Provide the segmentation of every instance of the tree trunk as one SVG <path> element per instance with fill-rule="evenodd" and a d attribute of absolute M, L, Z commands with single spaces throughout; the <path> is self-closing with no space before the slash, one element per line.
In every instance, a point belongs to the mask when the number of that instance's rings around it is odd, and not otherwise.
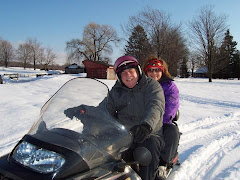
<path fill-rule="evenodd" d="M 2 76 L 0 74 L 0 84 L 3 84 Z"/>

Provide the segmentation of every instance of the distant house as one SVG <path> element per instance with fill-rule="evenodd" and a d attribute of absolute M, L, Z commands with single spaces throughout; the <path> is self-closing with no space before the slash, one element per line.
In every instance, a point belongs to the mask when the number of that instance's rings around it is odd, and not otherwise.
<path fill-rule="evenodd" d="M 83 63 L 85 66 L 86 71 L 87 75 L 87 77 L 91 78 L 106 79 L 112 80 L 116 79 L 116 77 L 114 71 L 113 66 L 103 62 L 87 60 L 84 60 Z"/>
<path fill-rule="evenodd" d="M 198 68 L 195 72 L 194 70 L 193 77 L 197 78 L 195 77 L 202 77 L 207 78 L 208 76 L 208 68 L 206 67 L 200 67 L 202 68 Z"/>
<path fill-rule="evenodd" d="M 84 73 L 84 68 L 83 68 L 79 66 L 75 63 L 70 65 L 66 67 L 65 68 L 65 73 L 68 74 L 73 74 Z"/>

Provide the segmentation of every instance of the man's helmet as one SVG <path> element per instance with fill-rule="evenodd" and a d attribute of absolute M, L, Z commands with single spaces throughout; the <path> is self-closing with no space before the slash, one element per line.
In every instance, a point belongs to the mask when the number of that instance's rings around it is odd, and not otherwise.
<path fill-rule="evenodd" d="M 114 70 L 119 80 L 121 81 L 121 75 L 122 71 L 126 70 L 124 69 L 134 68 L 136 69 L 139 75 L 139 80 L 142 76 L 142 71 L 139 63 L 137 59 L 132 56 L 123 56 L 119 58 L 118 58 L 115 63 L 114 66 Z"/>

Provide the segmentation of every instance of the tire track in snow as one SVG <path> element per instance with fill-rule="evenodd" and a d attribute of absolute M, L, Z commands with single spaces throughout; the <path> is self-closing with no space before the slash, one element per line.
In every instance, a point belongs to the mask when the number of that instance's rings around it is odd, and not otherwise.
<path fill-rule="evenodd" d="M 240 110 L 234 113 L 230 113 L 220 117 L 211 117 L 200 120 L 180 126 L 180 130 L 183 134 L 180 140 L 179 152 L 182 163 L 179 169 L 172 174 L 169 179 L 181 180 L 193 179 L 198 180 L 207 179 L 211 180 L 220 179 L 224 179 L 224 175 L 231 173 L 237 173 L 232 171 L 229 167 L 234 167 L 238 168 L 239 164 L 239 158 L 233 157 L 231 158 L 232 154 L 238 155 L 240 151 Z M 226 164 L 224 168 L 218 166 L 218 164 Z M 235 151 L 235 153 L 231 152 Z"/>
<path fill-rule="evenodd" d="M 4 156 L 3 155 L 8 153 L 12 151 L 13 147 L 19 142 L 19 139 L 15 139 L 13 140 L 12 140 L 6 143 L 1 145 L 0 148 L 0 156 Z"/>
<path fill-rule="evenodd" d="M 223 136 L 225 131 L 225 133 L 228 133 L 230 128 L 232 130 L 237 128 L 240 124 L 240 118 L 235 118 L 240 115 L 240 110 L 239 112 L 231 113 L 218 117 L 210 117 L 200 120 L 185 124 L 179 126 L 180 131 L 183 132 L 181 139 L 180 145 L 189 144 L 189 142 L 198 140 L 202 138 L 206 139 L 207 138 L 215 138 L 219 136 Z"/>
<path fill-rule="evenodd" d="M 236 108 L 240 108 L 240 104 L 236 102 L 226 101 L 220 100 L 216 100 L 207 98 L 203 98 L 189 95 L 186 95 L 180 94 L 180 100 L 183 101 L 187 101 L 198 104 L 204 104 L 213 105 L 219 107 L 227 107 Z"/>
<path fill-rule="evenodd" d="M 225 171 L 225 169 L 220 169 L 219 171 L 218 165 L 220 161 L 224 161 L 229 153 L 233 149 L 233 147 L 236 152 L 240 150 L 239 144 L 240 132 L 235 132 L 237 133 L 232 132 L 231 135 L 228 135 L 212 141 L 211 143 L 206 146 L 203 146 L 191 154 L 188 158 L 188 159 L 183 162 L 182 163 L 179 169 L 169 177 L 169 179 L 188 180 L 200 180 L 207 179 L 209 180 L 224 179 L 224 177 L 221 177 L 221 173 L 218 173 Z M 232 158 L 234 159 L 228 160 L 228 164 L 226 167 L 226 171 L 228 169 L 227 168 L 233 166 L 237 163 L 238 159 Z"/>

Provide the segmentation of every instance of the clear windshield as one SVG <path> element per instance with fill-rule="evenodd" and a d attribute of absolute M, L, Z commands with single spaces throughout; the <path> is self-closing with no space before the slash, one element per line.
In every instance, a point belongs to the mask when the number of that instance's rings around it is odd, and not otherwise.
<path fill-rule="evenodd" d="M 72 137 L 76 139 L 80 147 L 80 151 L 78 153 L 85 159 L 89 166 L 91 168 L 95 167 L 101 163 L 107 162 L 114 158 L 115 159 L 120 159 L 119 153 L 129 147 L 132 139 L 130 135 L 126 129 L 113 118 L 108 113 L 104 104 L 99 105 L 108 94 L 108 89 L 106 85 L 96 80 L 87 78 L 76 78 L 69 81 L 63 86 L 58 91 L 42 108 L 39 119 L 32 127 L 28 134 L 34 136 L 35 134 L 42 133 L 46 131 L 54 131 L 65 130 L 68 132 L 72 132 Z M 71 107 L 75 115 L 72 117 L 67 117 L 65 111 Z"/>

